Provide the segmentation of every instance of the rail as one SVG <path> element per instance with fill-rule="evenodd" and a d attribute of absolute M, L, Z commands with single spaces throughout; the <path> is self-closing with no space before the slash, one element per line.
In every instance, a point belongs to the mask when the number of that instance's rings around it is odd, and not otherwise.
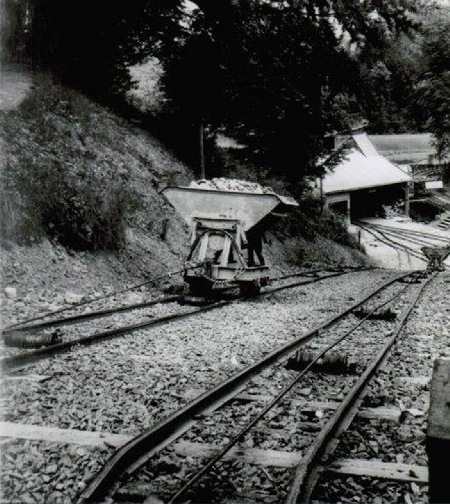
<path fill-rule="evenodd" d="M 68 341 L 54 344 L 54 345 L 28 352 L 4 358 L 0 360 L 0 365 L 5 371 L 9 371 L 52 357 L 57 354 L 68 352 L 78 345 L 81 346 L 87 346 L 142 329 L 167 323 L 200 314 L 214 309 L 218 309 L 233 304 L 231 303 L 246 301 L 253 298 L 241 298 L 217 302 L 185 312 L 160 317 L 155 319 L 100 332 Z M 351 273 L 353 269 L 336 272 L 283 286 L 265 290 L 254 297 L 261 297 L 273 294 L 279 291 L 313 283 L 346 274 Z"/>
<path fill-rule="evenodd" d="M 220 383 L 207 392 L 198 397 L 168 417 L 121 448 L 112 456 L 103 469 L 93 480 L 79 497 L 78 503 L 101 502 L 108 494 L 119 478 L 136 470 L 144 464 L 153 455 L 186 432 L 195 422 L 196 417 L 225 403 L 243 389 L 249 380 L 271 366 L 282 361 L 307 342 L 318 335 L 320 331 L 330 327 L 388 287 L 400 280 L 416 274 L 416 272 L 409 272 L 398 275 L 374 290 L 352 305 L 327 321 L 272 352 L 256 363 L 244 369 L 230 378 Z"/>
<path fill-rule="evenodd" d="M 401 320 L 386 343 L 352 388 L 346 397 L 303 458 L 301 464 L 297 467 L 292 486 L 285 504 L 309 503 L 315 485 L 320 475 L 320 464 L 323 459 L 331 454 L 336 445 L 336 438 L 349 426 L 357 412 L 364 390 L 370 380 L 380 368 L 386 359 L 390 350 L 393 346 L 427 285 L 436 277 L 437 273 L 433 273 L 420 287 L 410 304 Z"/>

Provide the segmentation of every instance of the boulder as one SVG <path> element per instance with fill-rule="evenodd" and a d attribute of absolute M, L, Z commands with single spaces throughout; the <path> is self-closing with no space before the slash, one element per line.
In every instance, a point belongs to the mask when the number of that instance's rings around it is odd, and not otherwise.
<path fill-rule="evenodd" d="M 77 304 L 81 302 L 83 300 L 84 296 L 84 295 L 68 291 L 68 292 L 65 293 L 64 299 L 66 303 L 71 304 Z"/>
<path fill-rule="evenodd" d="M 17 297 L 17 289 L 13 287 L 6 287 L 4 290 L 4 292 L 5 296 L 9 299 L 16 299 Z"/>

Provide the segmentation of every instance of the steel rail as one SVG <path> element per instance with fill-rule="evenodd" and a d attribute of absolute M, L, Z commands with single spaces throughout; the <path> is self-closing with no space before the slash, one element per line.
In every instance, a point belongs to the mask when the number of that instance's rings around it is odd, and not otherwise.
<path fill-rule="evenodd" d="M 425 262 L 429 263 L 429 261 L 428 257 L 424 254 L 404 245 L 401 245 L 394 241 L 381 231 L 377 230 L 376 232 L 380 233 L 385 239 L 397 244 L 406 248 L 410 251 L 411 255 L 413 255 Z M 424 257 L 421 257 L 416 254 L 419 254 Z M 369 232 L 367 229 L 365 230 Z M 444 267 L 445 269 L 445 264 Z"/>
<path fill-rule="evenodd" d="M 279 281 L 300 276 L 305 276 L 314 275 L 321 272 L 330 271 L 341 271 L 349 269 L 350 270 L 359 270 L 363 268 L 360 266 L 343 266 L 345 267 L 325 268 L 316 269 L 308 270 L 302 270 L 298 272 L 294 273 L 271 278 L 270 281 Z"/>
<path fill-rule="evenodd" d="M 133 332 L 137 330 L 166 323 L 174 320 L 178 320 L 230 304 L 233 301 L 222 301 L 211 305 L 192 310 L 192 311 L 169 315 L 159 318 L 101 332 L 86 336 L 73 340 L 56 344 L 51 346 L 1 359 L 0 364 L 3 370 L 8 371 L 35 363 L 41 360 L 52 357 L 57 354 L 64 353 L 70 351 L 78 346 L 88 346 L 109 339 Z"/>
<path fill-rule="evenodd" d="M 395 232 L 395 231 L 386 230 L 382 229 L 381 231 L 387 236 L 389 236 L 398 240 L 401 240 L 421 246 L 439 246 L 436 244 L 430 242 L 418 237 Z M 373 230 L 379 231 L 378 228 L 374 227 Z"/>
<path fill-rule="evenodd" d="M 72 324 L 81 321 L 90 320 L 94 318 L 100 318 L 112 314 L 152 306 L 156 304 L 162 304 L 181 300 L 182 295 L 175 295 L 156 299 L 154 300 L 127 305 L 118 306 L 118 307 L 84 313 L 49 321 L 40 322 L 35 324 L 27 325 L 19 325 L 15 324 L 7 327 L 2 330 L 2 335 L 33 330 L 39 330 L 68 324 Z M 301 276 L 307 276 L 325 271 L 337 271 L 337 268 L 323 268 L 314 270 L 305 270 L 288 275 L 272 278 L 271 281 L 278 281 Z M 35 319 L 43 318 L 60 312 L 58 310 L 41 315 Z M 74 305 L 73 307 L 65 308 L 62 310 L 73 309 L 82 305 Z M 103 299 L 99 298 L 94 301 Z"/>
<path fill-rule="evenodd" d="M 103 317 L 112 314 L 152 306 L 156 304 L 163 304 L 179 300 L 181 296 L 174 295 L 129 305 L 123 305 L 118 307 L 88 312 L 67 317 L 60 319 L 29 325 L 22 325 L 18 327 L 7 327 L 2 331 L 2 335 L 33 330 L 37 330 L 69 324 L 72 324 L 82 320 L 84 321 Z"/>
<path fill-rule="evenodd" d="M 0 366 L 4 371 L 9 371 L 52 357 L 57 354 L 68 352 L 78 345 L 83 346 L 89 346 L 96 343 L 149 327 L 164 324 L 173 321 L 189 317 L 215 309 L 224 307 L 240 301 L 247 301 L 250 299 L 241 297 L 236 299 L 220 301 L 215 303 L 186 312 L 165 316 L 159 318 L 101 332 L 91 335 L 28 352 L 4 358 L 0 360 Z M 284 286 L 266 290 L 253 298 L 261 297 L 272 294 L 279 291 L 309 284 L 350 273 L 354 270 L 349 270 L 307 280 L 298 282 Z"/>
<path fill-rule="evenodd" d="M 253 298 L 249 298 L 251 299 L 256 299 L 256 298 L 274 294 L 281 291 L 294 287 L 305 285 L 318 282 L 325 279 L 337 277 L 357 271 L 367 271 L 373 269 L 373 267 L 363 267 L 356 269 L 350 269 L 346 271 L 338 271 L 325 276 L 317 276 L 305 281 L 297 282 L 283 286 L 275 287 L 266 290 L 260 293 Z"/>
<path fill-rule="evenodd" d="M 356 224 L 361 228 L 373 236 L 379 241 L 399 251 L 401 250 L 408 255 L 409 254 L 425 262 L 429 262 L 422 254 L 407 246 L 396 242 L 387 237 L 382 231 L 371 229 L 366 226 L 361 224 Z M 382 237 L 377 236 L 376 233 L 379 233 Z"/>
<path fill-rule="evenodd" d="M 409 272 L 398 275 L 372 291 L 361 299 L 337 315 L 332 317 L 323 323 L 273 351 L 268 355 L 229 378 L 221 382 L 148 430 L 135 438 L 115 452 L 103 468 L 81 494 L 77 502 L 84 503 L 102 502 L 117 480 L 125 474 L 130 474 L 141 466 L 153 455 L 186 432 L 195 422 L 198 416 L 215 409 L 229 400 L 255 376 L 280 361 L 319 334 L 320 331 L 333 325 L 385 289 L 396 282 L 411 275 L 416 272 Z"/>
<path fill-rule="evenodd" d="M 368 223 L 364 221 L 356 221 L 362 223 L 365 225 L 372 227 L 378 227 L 389 230 L 394 230 L 401 233 L 405 234 L 416 235 L 422 237 L 432 238 L 441 241 L 447 242 L 450 240 L 442 236 L 429 233 L 401 228 L 397 228 L 390 226 L 384 225 L 382 224 Z"/>
<path fill-rule="evenodd" d="M 155 283 L 166 278 L 169 278 L 184 271 L 184 269 L 168 273 L 162 276 L 142 282 L 126 288 L 95 298 L 85 300 L 68 307 L 61 308 L 27 319 L 20 321 L 5 328 L 5 330 L 15 329 L 29 323 L 54 315 L 78 308 L 95 302 L 113 297 L 117 295 L 125 293 L 150 284 Z M 194 269 L 199 266 L 194 266 L 189 269 Z"/>
<path fill-rule="evenodd" d="M 382 232 L 386 235 L 394 237 L 401 240 L 408 241 L 417 245 L 431 246 L 435 246 L 437 247 L 441 245 L 435 242 L 431 242 L 429 238 L 423 237 L 416 235 L 412 235 L 405 233 L 397 232 L 396 228 L 390 228 L 388 229 L 384 227 L 380 227 L 373 225 L 368 225 L 369 228 L 375 231 Z M 449 244 L 450 239 L 445 241 Z"/>
<path fill-rule="evenodd" d="M 286 504 L 308 503 L 314 488 L 320 476 L 321 470 L 320 464 L 322 460 L 330 455 L 337 445 L 337 437 L 350 425 L 358 410 L 366 388 L 370 380 L 380 368 L 387 359 L 389 352 L 395 343 L 424 290 L 427 285 L 437 276 L 436 272 L 421 285 L 396 328 L 392 331 L 391 336 L 372 362 L 370 363 L 322 430 L 297 467 L 289 493 L 286 500 Z"/>
<path fill-rule="evenodd" d="M 362 224 L 358 224 L 360 227 L 380 241 L 386 244 L 392 248 L 394 248 L 398 250 L 402 249 L 406 254 L 411 254 L 417 258 L 422 259 L 423 254 L 420 252 L 415 250 L 408 246 L 404 244 L 399 243 L 393 240 L 386 235 L 384 231 L 368 226 Z"/>
<path fill-rule="evenodd" d="M 389 299 L 376 306 L 360 321 L 336 340 L 330 344 L 316 355 L 307 366 L 298 373 L 295 379 L 285 386 L 281 392 L 275 397 L 246 425 L 213 457 L 195 474 L 187 481 L 166 504 L 174 504 L 179 502 L 181 496 L 206 474 L 218 462 L 276 405 L 278 405 L 289 392 L 297 385 L 319 360 L 366 322 L 370 317 L 374 313 L 402 295 L 406 291 L 408 287 L 404 287 L 401 291 L 397 293 Z"/>
<path fill-rule="evenodd" d="M 450 236 L 448 239 L 441 237 L 437 236 L 429 235 L 424 236 L 419 234 L 412 234 L 398 230 L 394 229 L 379 228 L 384 231 L 401 236 L 407 237 L 407 238 L 416 240 L 431 245 L 439 246 L 450 242 Z M 374 229 L 379 229 L 375 225 Z"/>

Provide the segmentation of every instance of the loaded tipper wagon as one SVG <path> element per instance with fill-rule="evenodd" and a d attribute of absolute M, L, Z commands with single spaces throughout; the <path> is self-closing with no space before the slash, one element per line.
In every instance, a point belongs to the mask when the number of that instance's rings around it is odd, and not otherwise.
<path fill-rule="evenodd" d="M 239 286 L 243 295 L 255 295 L 261 288 L 269 282 L 269 269 L 262 255 L 262 236 L 276 217 L 280 217 L 297 205 L 294 199 L 278 195 L 272 192 L 255 192 L 256 184 L 246 184 L 255 191 L 216 189 L 213 184 L 204 183 L 191 187 L 167 187 L 162 192 L 174 208 L 191 228 L 191 247 L 186 260 L 185 281 L 189 286 L 189 296 L 209 297 L 218 288 L 231 285 Z M 258 258 L 255 262 L 254 252 Z"/>

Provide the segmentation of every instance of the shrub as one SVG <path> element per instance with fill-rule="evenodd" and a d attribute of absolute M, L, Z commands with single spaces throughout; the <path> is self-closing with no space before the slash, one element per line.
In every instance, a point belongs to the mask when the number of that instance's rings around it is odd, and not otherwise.
<path fill-rule="evenodd" d="M 292 211 L 287 219 L 278 228 L 277 233 L 286 236 L 300 236 L 309 241 L 313 241 L 320 237 L 326 238 L 339 244 L 363 251 L 362 247 L 358 243 L 356 239 L 348 232 L 347 227 L 342 217 L 327 210 L 322 210 L 320 201 L 305 194 L 299 201 L 299 207 Z"/>
<path fill-rule="evenodd" d="M 38 240 L 46 235 L 75 250 L 110 250 L 122 247 L 125 240 L 125 227 L 127 215 L 136 208 L 137 199 L 128 187 L 128 171 L 114 162 L 114 150 L 122 139 L 118 138 L 115 143 L 110 139 L 98 136 L 102 129 L 98 111 L 89 101 L 72 91 L 56 86 L 49 87 L 48 83 L 25 100 L 20 110 L 9 112 L 2 124 L 5 147 L 5 167 L 3 175 L 3 198 L 1 210 L 1 238 L 25 244 Z M 91 139 L 87 145 L 85 138 Z"/>
<path fill-rule="evenodd" d="M 91 174 L 74 173 L 54 164 L 45 164 L 34 170 L 17 170 L 14 179 L 14 193 L 9 189 L 8 194 L 20 195 L 19 203 L 8 198 L 4 213 L 6 225 L 2 226 L 3 237 L 21 243 L 29 243 L 35 241 L 44 234 L 75 250 L 112 250 L 123 246 L 125 239 L 125 216 L 135 205 L 134 199 L 123 183 L 108 179 L 97 179 Z"/>

